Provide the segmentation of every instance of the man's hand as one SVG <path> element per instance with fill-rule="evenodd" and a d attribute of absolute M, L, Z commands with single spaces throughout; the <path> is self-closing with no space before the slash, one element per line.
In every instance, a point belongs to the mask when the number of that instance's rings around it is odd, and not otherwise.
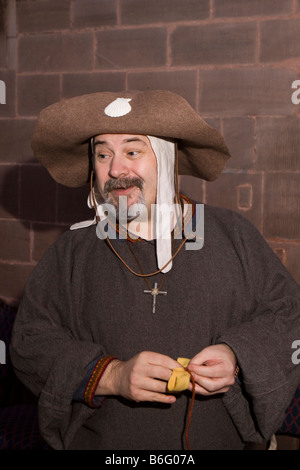
<path fill-rule="evenodd" d="M 108 366 L 100 380 L 97 388 L 96 395 L 115 395 L 124 397 L 124 398 L 138 402 L 143 401 L 158 402 L 170 404 L 176 401 L 175 397 L 166 393 L 167 388 L 167 383 L 172 373 L 173 368 L 181 366 L 178 362 L 168 356 L 148 351 L 144 351 L 136 355 L 127 361 L 113 360 Z"/>
<path fill-rule="evenodd" d="M 219 344 L 207 347 L 191 359 L 188 369 L 192 374 L 195 381 L 195 392 L 202 395 L 209 396 L 214 394 L 227 392 L 235 380 L 234 378 L 234 374 L 236 367 L 236 357 L 230 347 L 225 344 Z M 191 384 L 188 389 L 192 389 Z"/>

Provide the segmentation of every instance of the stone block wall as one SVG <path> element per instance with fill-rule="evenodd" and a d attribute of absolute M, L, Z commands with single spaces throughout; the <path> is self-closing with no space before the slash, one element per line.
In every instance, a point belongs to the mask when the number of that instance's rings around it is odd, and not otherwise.
<path fill-rule="evenodd" d="M 260 231 L 296 279 L 300 283 L 300 160 L 299 141 L 300 105 L 292 102 L 293 82 L 300 79 L 300 0 L 4 0 L 0 0 L 0 78 L 6 85 L 6 103 L 0 105 L 0 297 L 12 303 L 19 301 L 28 276 L 48 246 L 72 223 L 93 216 L 85 205 L 89 188 L 69 189 L 55 183 L 34 158 L 30 146 L 30 139 L 38 114 L 42 108 L 58 100 L 101 90 L 148 89 L 167 89 L 182 94 L 198 112 L 224 135 L 232 155 L 221 178 L 212 184 L 189 177 L 181 177 L 181 190 L 196 200 L 233 209 L 247 217 Z"/>

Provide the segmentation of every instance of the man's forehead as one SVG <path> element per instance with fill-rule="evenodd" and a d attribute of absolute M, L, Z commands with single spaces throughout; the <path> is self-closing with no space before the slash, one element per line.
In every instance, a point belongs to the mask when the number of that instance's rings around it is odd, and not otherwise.
<path fill-rule="evenodd" d="M 113 144 L 117 143 L 118 144 L 125 144 L 133 142 L 139 142 L 143 144 L 150 144 L 148 137 L 144 135 L 128 134 L 100 134 L 96 136 L 95 135 L 94 141 L 95 145 L 98 144 L 98 145 Z"/>

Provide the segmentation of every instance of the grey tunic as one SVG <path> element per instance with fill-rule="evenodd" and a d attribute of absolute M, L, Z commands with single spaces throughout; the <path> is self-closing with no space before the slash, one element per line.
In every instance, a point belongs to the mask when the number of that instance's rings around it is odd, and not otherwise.
<path fill-rule="evenodd" d="M 208 397 L 196 396 L 189 434 L 191 449 L 242 449 L 246 441 L 259 442 L 269 438 L 280 426 L 286 409 L 300 380 L 300 367 L 292 363 L 292 342 L 300 337 L 300 289 L 255 228 L 242 217 L 231 211 L 205 206 L 205 232 L 204 247 L 199 250 L 181 250 L 173 262 L 173 268 L 166 276 L 163 287 L 168 293 L 157 298 L 156 314 L 152 314 L 152 296 L 144 293 L 147 287 L 143 279 L 135 276 L 126 269 L 104 241 L 97 238 L 95 226 L 65 233 L 46 253 L 29 279 L 16 320 L 10 354 L 18 376 L 39 398 L 40 427 L 44 437 L 54 449 L 144 449 L 179 450 L 184 448 L 184 432 L 191 395 L 189 391 L 179 394 L 175 404 L 137 403 L 118 397 L 106 397 L 100 408 L 94 409 L 73 400 L 73 395 L 85 376 L 89 364 L 98 357 L 107 353 L 125 361 L 142 350 L 154 351 L 174 357 L 192 357 L 210 344 L 226 342 L 235 352 L 241 371 L 241 384 L 237 383 L 226 393 Z M 154 242 L 138 241 L 133 246 L 145 273 L 157 270 Z M 139 270 L 126 241 L 114 240 L 113 244 L 119 253 L 134 270 Z M 161 280 L 160 273 L 149 280 L 152 284 Z"/>

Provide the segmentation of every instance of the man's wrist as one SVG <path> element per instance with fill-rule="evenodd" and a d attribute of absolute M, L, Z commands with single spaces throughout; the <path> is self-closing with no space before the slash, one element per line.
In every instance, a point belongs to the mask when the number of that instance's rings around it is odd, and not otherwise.
<path fill-rule="evenodd" d="M 105 395 L 110 393 L 99 393 L 99 382 L 101 381 L 102 377 L 105 373 L 107 368 L 116 358 L 113 356 L 104 356 L 99 359 L 95 366 L 85 390 L 84 395 L 84 400 L 86 404 L 92 407 L 95 407 L 94 398 L 99 395 Z"/>
<path fill-rule="evenodd" d="M 117 371 L 118 365 L 122 362 L 115 357 L 111 357 L 105 368 L 102 372 L 97 384 L 97 387 L 95 391 L 95 395 L 117 395 L 117 375 L 118 375 Z"/>

